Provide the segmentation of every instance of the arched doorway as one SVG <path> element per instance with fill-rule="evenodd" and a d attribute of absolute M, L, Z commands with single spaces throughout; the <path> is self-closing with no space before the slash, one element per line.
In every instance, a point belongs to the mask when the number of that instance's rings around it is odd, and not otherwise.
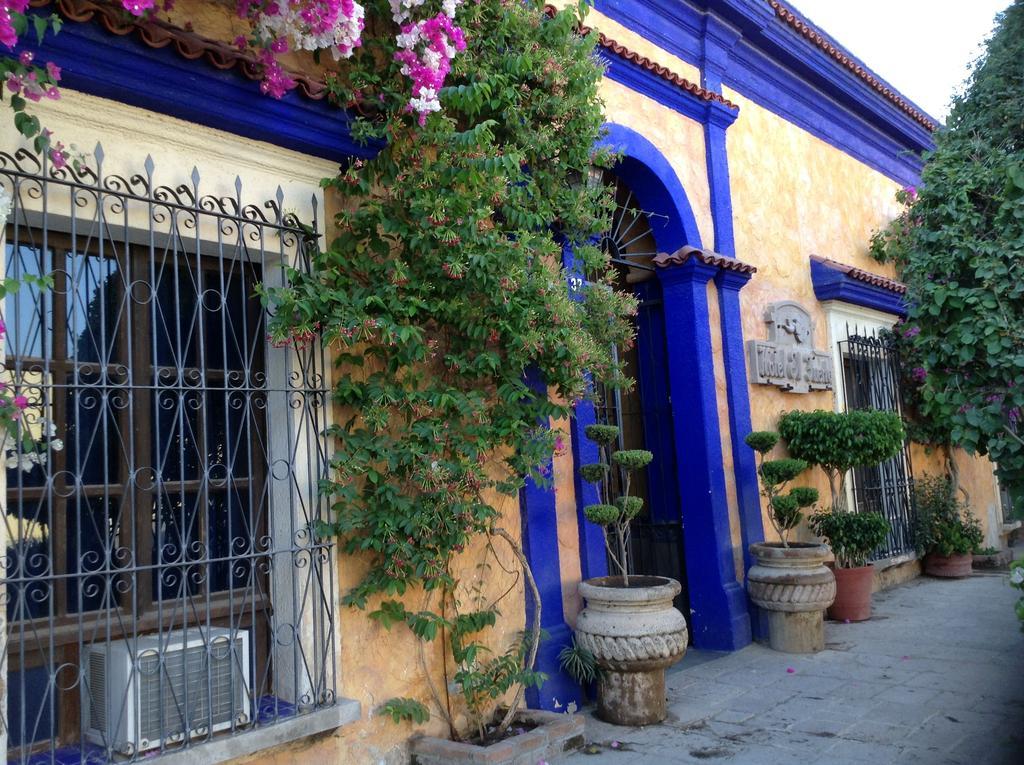
<path fill-rule="evenodd" d="M 652 463 L 636 477 L 630 492 L 644 499 L 644 509 L 631 525 L 628 553 L 632 571 L 675 578 L 684 585 L 675 605 L 690 619 L 683 531 L 676 471 L 676 454 L 672 424 L 672 413 L 665 362 L 667 352 L 660 286 L 652 262 L 658 252 L 655 229 L 668 224 L 668 217 L 642 208 L 629 184 L 613 172 L 605 172 L 600 181 L 614 189 L 615 206 L 611 224 L 599 243 L 616 268 L 619 288 L 632 292 L 639 300 L 636 343 L 630 348 L 619 350 L 628 376 L 637 382 L 628 390 L 601 390 L 596 413 L 599 421 L 620 427 L 619 449 L 648 449 L 655 455 Z"/>

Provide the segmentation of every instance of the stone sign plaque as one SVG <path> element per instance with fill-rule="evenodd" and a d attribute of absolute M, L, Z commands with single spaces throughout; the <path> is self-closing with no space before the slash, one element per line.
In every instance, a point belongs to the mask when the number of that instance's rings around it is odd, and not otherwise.
<path fill-rule="evenodd" d="M 833 388 L 833 364 L 830 352 L 813 349 L 813 323 L 808 312 L 796 303 L 787 300 L 770 305 L 765 312 L 765 321 L 768 325 L 768 340 L 752 340 L 748 342 L 749 367 L 752 383 L 774 385 L 789 392 L 804 393 L 813 390 L 829 390 Z"/>

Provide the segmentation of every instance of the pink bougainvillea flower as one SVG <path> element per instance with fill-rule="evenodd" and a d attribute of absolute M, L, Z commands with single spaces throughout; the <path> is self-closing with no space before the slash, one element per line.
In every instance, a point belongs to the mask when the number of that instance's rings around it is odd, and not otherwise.
<path fill-rule="evenodd" d="M 146 12 L 154 8 L 155 0 L 122 0 L 122 5 L 124 9 L 134 16 L 139 17 L 143 16 Z"/>
<path fill-rule="evenodd" d="M 67 154 L 64 145 L 59 142 L 49 150 L 49 158 L 54 168 L 61 169 L 67 165 Z"/>
<path fill-rule="evenodd" d="M 17 408 L 21 410 L 28 408 L 29 403 L 27 398 L 23 395 L 16 395 L 13 399 L 13 405 Z"/>
<path fill-rule="evenodd" d="M 554 447 L 556 451 L 563 451 L 565 448 L 565 443 L 561 435 L 558 435 L 555 440 Z"/>
<path fill-rule="evenodd" d="M 47 72 L 51 79 L 56 82 L 59 82 L 61 78 L 61 68 L 57 65 L 52 62 L 46 62 L 46 68 Z"/>
<path fill-rule="evenodd" d="M 29 51 L 22 51 L 19 57 L 19 61 L 22 65 L 27 66 L 31 65 L 34 58 L 34 54 Z"/>
<path fill-rule="evenodd" d="M 788 674 L 792 674 L 796 672 L 796 670 L 792 667 L 787 667 L 786 671 Z"/>

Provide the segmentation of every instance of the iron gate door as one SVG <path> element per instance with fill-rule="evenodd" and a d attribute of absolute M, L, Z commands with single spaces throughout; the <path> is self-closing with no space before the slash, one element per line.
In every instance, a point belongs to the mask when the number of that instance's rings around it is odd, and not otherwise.
<path fill-rule="evenodd" d="M 621 352 L 627 375 L 637 382 L 630 391 L 606 390 L 598 408 L 598 417 L 604 423 L 617 425 L 620 430 L 619 449 L 645 449 L 652 452 L 653 459 L 646 469 L 634 477 L 631 493 L 644 499 L 644 509 L 631 525 L 627 554 L 631 571 L 674 578 L 681 583 L 682 589 L 674 604 L 690 621 L 681 514 L 676 474 L 676 457 L 666 360 L 667 348 L 660 287 L 651 262 L 658 252 L 652 225 L 665 225 L 666 217 L 639 209 L 631 189 L 614 174 L 606 172 L 599 182 L 613 186 L 616 203 L 610 228 L 601 239 L 601 246 L 618 269 L 620 289 L 633 291 L 640 301 L 637 319 L 637 340 L 633 347 Z M 619 495 L 618 476 L 613 471 L 612 497 Z"/>
<path fill-rule="evenodd" d="M 689 620 L 690 615 L 685 563 L 683 528 L 676 479 L 676 458 L 667 372 L 664 362 L 666 347 L 661 303 L 657 282 L 649 281 L 638 285 L 636 291 L 641 301 L 637 317 L 638 335 L 635 346 L 621 355 L 628 375 L 637 382 L 630 391 L 610 391 L 604 397 L 598 413 L 602 421 L 620 427 L 619 449 L 644 449 L 652 451 L 653 459 L 645 470 L 634 476 L 631 493 L 644 499 L 644 509 L 632 523 L 627 553 L 631 571 L 641 574 L 670 577 L 681 583 L 682 589 L 674 604 Z M 619 488 L 613 484 L 613 496 Z"/>
<path fill-rule="evenodd" d="M 853 489 L 854 505 L 857 512 L 877 511 L 890 522 L 891 530 L 887 538 L 874 554 L 872 559 L 882 559 L 912 552 L 914 548 L 912 524 L 912 473 L 909 446 L 905 440 L 903 449 L 895 456 L 876 466 L 853 469 Z M 900 376 L 899 357 L 891 342 L 884 337 L 847 328 L 847 339 L 838 343 L 843 365 L 846 410 L 873 409 L 902 413 L 899 384 Z"/>

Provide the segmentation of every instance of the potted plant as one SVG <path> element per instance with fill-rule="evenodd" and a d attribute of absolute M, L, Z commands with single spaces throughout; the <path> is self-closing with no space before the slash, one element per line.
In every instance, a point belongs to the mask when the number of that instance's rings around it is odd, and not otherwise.
<path fill-rule="evenodd" d="M 897 455 L 903 447 L 905 436 L 904 425 L 896 412 L 865 409 L 839 412 L 821 410 L 788 412 L 780 419 L 779 430 L 791 455 L 821 468 L 827 478 L 831 500 L 830 512 L 818 514 L 817 527 L 812 521 L 812 529 L 830 543 L 835 558 L 836 598 L 830 610 L 831 618 L 855 621 L 869 618 L 874 568 L 867 565 L 870 554 L 885 538 L 889 530 L 887 521 L 875 514 L 859 513 L 848 506 L 847 477 L 854 468 L 871 467 Z"/>
<path fill-rule="evenodd" d="M 979 522 L 970 514 L 969 509 L 958 499 L 949 478 L 932 476 L 914 482 L 914 495 L 916 515 L 914 529 L 915 545 L 919 555 L 923 555 L 923 572 L 931 576 L 955 578 L 971 575 L 973 561 L 972 549 L 981 544 L 983 537 Z"/>
<path fill-rule="evenodd" d="M 975 547 L 972 551 L 972 567 L 975 569 L 996 569 L 1006 566 L 1010 560 L 1010 554 L 1009 550 L 1001 550 L 995 547 L 989 546 L 985 547 Z"/>
<path fill-rule="evenodd" d="M 747 586 L 749 596 L 756 605 L 768 612 L 770 646 L 775 650 L 792 653 L 810 653 L 824 650 L 823 612 L 835 598 L 835 578 L 824 564 L 830 551 L 824 544 L 789 542 L 789 534 L 800 522 L 803 509 L 812 506 L 818 500 L 819 492 L 812 487 L 796 487 L 785 492 L 785 486 L 808 468 L 807 462 L 800 459 L 766 459 L 779 441 L 779 434 L 771 431 L 755 431 L 746 436 L 745 443 L 757 452 L 762 495 L 767 501 L 769 518 L 780 541 L 755 543 L 749 547 L 756 562 L 748 571 Z"/>
<path fill-rule="evenodd" d="M 869 556 L 885 539 L 890 530 L 890 523 L 878 512 L 857 513 L 844 511 L 833 507 L 830 511 L 817 513 L 810 517 L 809 524 L 814 533 L 825 539 L 832 551 L 835 559 L 834 574 L 836 581 L 836 598 L 828 610 L 829 617 L 837 621 L 861 621 L 869 619 L 871 614 L 871 600 L 874 578 L 874 567 L 868 563 Z"/>
<path fill-rule="evenodd" d="M 577 620 L 575 636 L 577 645 L 592 654 L 599 670 L 597 678 L 598 716 L 614 724 L 636 726 L 660 722 L 667 715 L 664 670 L 681 659 L 687 649 L 688 637 L 684 615 L 673 606 L 673 599 L 681 590 L 680 583 L 667 577 L 635 575 L 629 571 L 628 548 L 630 523 L 642 509 L 643 499 L 629 494 L 631 475 L 649 465 L 653 454 L 643 450 L 614 450 L 620 429 L 607 425 L 590 425 L 585 429 L 586 437 L 598 445 L 602 462 L 580 466 L 584 480 L 598 485 L 602 502 L 584 507 L 585 518 L 602 527 L 609 558 L 618 574 L 582 581 L 578 590 L 587 603 Z M 613 498 L 611 477 L 620 477 L 621 495 Z"/>

